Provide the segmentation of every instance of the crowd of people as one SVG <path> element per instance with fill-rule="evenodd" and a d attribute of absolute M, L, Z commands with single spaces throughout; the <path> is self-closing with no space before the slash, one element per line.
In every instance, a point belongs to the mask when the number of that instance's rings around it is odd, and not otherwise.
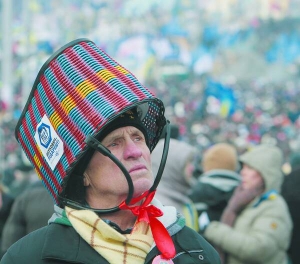
<path fill-rule="evenodd" d="M 284 157 L 283 152 L 280 148 L 272 143 L 260 143 L 247 150 L 243 154 L 239 154 L 237 150 L 231 143 L 221 142 L 207 148 L 203 153 L 195 179 L 188 179 L 185 166 L 180 166 L 185 160 L 178 161 L 178 153 L 182 152 L 177 148 L 176 155 L 171 155 L 166 165 L 167 169 L 162 176 L 162 185 L 158 186 L 157 195 L 164 201 L 180 209 L 190 227 L 196 230 L 201 234 L 217 249 L 223 263 L 298 263 L 300 259 L 297 247 L 299 239 L 299 215 L 296 209 L 299 205 L 300 199 L 297 189 L 299 185 L 299 172 L 300 164 L 295 156 L 289 161 L 292 171 L 286 175 L 283 171 Z M 170 149 L 174 149 L 182 143 L 175 140 L 170 142 Z M 189 149 L 193 149 L 193 145 L 189 145 Z M 172 171 L 168 168 L 178 168 Z M 156 151 L 154 159 L 158 156 Z M 198 153 L 194 152 L 194 158 Z"/>
<path fill-rule="evenodd" d="M 25 74 L 32 84 L 38 70 L 46 59 L 63 44 L 78 37 L 90 37 L 101 48 L 133 73 L 165 106 L 165 115 L 172 125 L 169 152 L 162 178 L 157 188 L 155 206 L 168 214 L 173 210 L 166 206 L 174 206 L 184 217 L 187 226 L 197 232 L 192 234 L 199 242 L 197 250 L 202 247 L 212 258 L 216 258 L 215 251 L 203 241 L 202 236 L 217 250 L 223 263 L 298 263 L 300 258 L 297 251 L 298 235 L 298 209 L 299 199 L 297 192 L 300 158 L 300 82 L 299 78 L 300 32 L 296 26 L 299 22 L 299 1 L 254 1 L 250 4 L 243 1 L 210 1 L 204 4 L 197 1 L 148 1 L 142 5 L 136 1 L 76 1 L 32 2 L 26 9 L 31 15 L 32 22 L 29 26 L 18 22 L 22 19 L 14 12 L 13 31 L 23 33 L 13 39 L 14 76 L 13 103 L 0 99 L 0 167 L 0 212 L 1 218 L 0 229 L 2 253 L 20 238 L 40 227 L 59 222 L 63 226 L 77 226 L 73 219 L 66 219 L 76 204 L 74 213 L 86 208 L 86 201 L 97 208 L 116 206 L 121 201 L 113 195 L 116 203 L 100 204 L 93 194 L 99 189 L 92 175 L 98 167 L 77 168 L 81 174 L 75 174 L 69 185 L 76 186 L 79 196 L 71 191 L 66 182 L 59 182 L 67 175 L 61 174 L 62 169 L 67 171 L 70 160 L 81 153 L 76 152 L 66 158 L 59 173 L 41 184 L 40 180 L 46 172 L 28 165 L 21 148 L 15 139 L 14 132 L 29 92 L 22 82 Z M 160 137 L 155 148 L 151 148 L 152 155 L 151 159 L 154 175 L 158 172 L 164 149 L 164 137 Z M 129 222 L 124 223 L 109 215 L 104 222 L 123 234 L 133 227 L 131 211 L 126 217 Z M 130 134 L 123 125 L 112 129 L 97 139 L 102 140 L 116 129 L 121 129 L 122 133 Z M 173 218 L 174 223 L 179 229 L 170 231 L 173 237 L 181 229 L 182 218 Z M 174 243 L 176 250 L 182 246 L 189 231 Z M 65 201 L 58 202 L 57 194 L 64 188 Z M 101 157 L 92 158 L 96 152 L 89 151 L 84 162 Z M 142 249 L 143 258 L 147 260 L 156 256 L 144 254 L 148 250 Z M 248 187 L 249 176 L 258 184 Z M 43 219 L 37 218 L 35 212 L 42 210 Z M 139 224 L 143 236 L 150 233 Z M 91 253 L 91 259 L 98 259 L 97 255 Z M 187 251 L 191 250 L 190 244 L 186 241 Z M 44 257 L 52 258 L 50 250 Z M 99 254 L 104 256 L 108 253 L 101 250 Z M 164 218 L 163 225 L 171 224 Z M 97 220 L 97 211 L 91 219 Z M 37 223 L 25 225 L 28 220 Z M 69 148 L 79 149 L 71 143 Z M 33 203 L 34 196 L 41 197 Z M 254 10 L 248 16 L 246 10 Z M 30 242 L 38 238 L 32 235 Z M 131 183 L 125 181 L 130 190 Z M 114 261 L 105 257 L 110 264 Z M 142 129 L 143 138 L 147 132 Z M 112 13 L 118 13 L 118 19 Z M 29 36 L 29 42 L 23 40 Z M 35 209 L 42 204 L 43 208 Z"/>
<path fill-rule="evenodd" d="M 297 0 L 289 1 L 254 1 L 250 4 L 242 1 L 211 1 L 207 4 L 190 1 L 167 1 L 163 4 L 154 0 L 140 5 L 135 0 L 121 1 L 83 1 L 77 0 L 64 3 L 36 1 L 28 6 L 18 6 L 12 14 L 13 46 L 13 102 L 0 101 L 1 144 L 4 151 L 0 157 L 3 164 L 7 167 L 16 166 L 14 154 L 20 152 L 12 133 L 23 106 L 36 72 L 47 57 L 63 43 L 79 37 L 91 37 L 96 43 L 128 68 L 165 103 L 169 119 L 180 126 L 180 134 L 182 139 L 201 148 L 223 140 L 229 140 L 239 148 L 246 149 L 250 145 L 256 144 L 262 140 L 276 140 L 283 150 L 286 157 L 292 152 L 300 149 L 299 128 L 299 64 L 299 39 L 297 10 L 299 6 Z M 22 18 L 18 8 L 24 8 L 28 13 L 32 21 L 29 26 L 19 22 Z M 216 16 L 223 22 L 216 22 Z M 253 10 L 253 14 L 248 15 L 249 10 Z M 110 16 L 117 13 L 118 17 Z"/>

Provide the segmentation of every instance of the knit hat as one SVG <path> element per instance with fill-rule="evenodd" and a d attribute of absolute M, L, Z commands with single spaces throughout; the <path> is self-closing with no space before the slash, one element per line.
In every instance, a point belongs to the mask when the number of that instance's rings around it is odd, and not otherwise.
<path fill-rule="evenodd" d="M 238 162 L 237 152 L 235 148 L 231 145 L 227 143 L 217 143 L 206 150 L 203 155 L 202 162 L 202 168 L 204 172 L 206 172 L 212 170 L 222 169 L 226 170 L 235 171 L 237 170 Z"/>
<path fill-rule="evenodd" d="M 282 171 L 283 159 L 283 154 L 281 150 L 277 147 L 272 145 L 263 144 L 254 147 L 242 155 L 240 157 L 240 161 L 245 164 L 258 171 L 261 175 L 264 180 L 266 192 L 271 190 L 274 189 L 278 191 L 280 190 L 284 175 Z"/>
<path fill-rule="evenodd" d="M 112 121 L 100 132 L 98 136 L 98 140 L 101 141 L 112 131 L 125 126 L 133 126 L 137 128 L 144 134 L 148 148 L 149 146 L 149 141 L 147 131 L 145 127 L 141 121 L 138 113 L 136 108 L 132 108 L 134 109 L 129 110 L 124 113 L 120 115 L 116 119 Z"/>
<path fill-rule="evenodd" d="M 98 138 L 104 129 L 109 129 L 109 124 L 127 111 L 134 108 L 138 115 L 140 127 L 144 129 L 150 151 L 156 146 L 166 122 L 163 103 L 158 99 L 136 79 L 134 75 L 117 63 L 91 41 L 87 39 L 79 39 L 68 43 L 51 56 L 42 67 L 37 76 L 27 102 L 15 130 L 15 136 L 32 164 L 57 204 L 58 202 L 57 196 L 61 192 L 63 179 L 71 174 L 75 167 L 85 155 L 89 148 L 85 141 L 88 135 Z"/>

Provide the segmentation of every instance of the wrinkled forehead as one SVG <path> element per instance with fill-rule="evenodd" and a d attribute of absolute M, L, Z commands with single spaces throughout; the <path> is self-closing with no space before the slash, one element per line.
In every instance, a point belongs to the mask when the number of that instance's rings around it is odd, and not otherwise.
<path fill-rule="evenodd" d="M 105 142 L 120 138 L 122 138 L 126 135 L 133 136 L 131 135 L 136 135 L 145 138 L 145 136 L 143 132 L 139 129 L 137 127 L 131 126 L 123 126 L 125 127 L 121 127 L 114 130 L 107 135 L 106 135 L 102 141 L 102 143 L 106 143 Z"/>

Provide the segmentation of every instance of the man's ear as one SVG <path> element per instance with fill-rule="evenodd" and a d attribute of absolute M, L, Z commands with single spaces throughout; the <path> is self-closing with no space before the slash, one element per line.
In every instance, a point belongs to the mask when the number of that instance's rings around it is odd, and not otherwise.
<path fill-rule="evenodd" d="M 85 172 L 84 171 L 83 178 L 83 183 L 85 187 L 89 186 L 90 184 L 90 182 L 88 174 Z"/>

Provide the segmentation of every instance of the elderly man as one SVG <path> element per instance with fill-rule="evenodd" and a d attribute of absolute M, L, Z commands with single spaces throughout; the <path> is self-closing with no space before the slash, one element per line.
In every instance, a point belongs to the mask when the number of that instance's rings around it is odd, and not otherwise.
<path fill-rule="evenodd" d="M 159 171 L 155 178 L 152 174 L 150 154 L 158 141 L 167 122 L 164 116 L 164 108 L 163 103 L 142 86 L 134 76 L 112 59 L 88 39 L 79 39 L 67 44 L 54 54 L 43 66 L 38 74 L 31 93 L 16 128 L 16 137 L 55 201 L 55 213 L 49 221 L 49 225 L 26 236 L 10 247 L 0 263 L 8 263 L 115 263 L 189 263 L 193 262 L 220 263 L 219 257 L 213 247 L 194 231 L 185 226 L 183 217 L 172 207 L 164 206 L 154 198 L 155 191 L 161 177 L 167 154 L 169 136 L 166 132 L 166 145 Z"/>

